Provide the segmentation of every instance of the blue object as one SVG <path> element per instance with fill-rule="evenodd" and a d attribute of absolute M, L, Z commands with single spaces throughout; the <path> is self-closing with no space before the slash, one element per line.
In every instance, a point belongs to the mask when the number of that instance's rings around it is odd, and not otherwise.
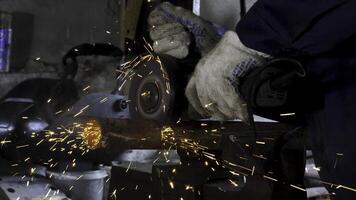
<path fill-rule="evenodd" d="M 239 23 L 236 30 L 242 42 L 248 47 L 278 57 L 285 56 L 299 58 L 303 63 L 309 77 L 317 82 L 321 91 L 324 95 L 323 103 L 320 110 L 312 111 L 306 113 L 308 136 L 316 163 L 321 169 L 319 173 L 323 181 L 338 184 L 352 188 L 356 188 L 356 175 L 355 171 L 356 151 L 355 141 L 356 137 L 356 48 L 356 1 L 348 0 L 326 0 L 322 1 L 300 0 L 259 0 Z M 356 199 L 356 192 L 338 187 L 327 188 L 337 194 L 331 199 L 340 200 Z"/>
<path fill-rule="evenodd" d="M 348 0 L 325 0 L 321 1 L 303 0 L 259 0 L 247 13 L 239 23 L 236 30 L 240 39 L 247 47 L 275 56 L 275 57 L 305 54 L 310 55 L 316 55 L 327 52 L 346 40 L 354 36 L 356 32 L 356 1 Z"/>
<path fill-rule="evenodd" d="M 6 28 L 8 29 L 0 29 L 0 72 L 7 72 L 9 71 L 10 53 L 10 47 L 11 41 L 12 29 Z"/>

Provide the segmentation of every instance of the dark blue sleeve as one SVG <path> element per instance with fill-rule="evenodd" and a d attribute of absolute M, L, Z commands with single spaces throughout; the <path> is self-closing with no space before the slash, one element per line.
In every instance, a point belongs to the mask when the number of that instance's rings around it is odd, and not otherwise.
<path fill-rule="evenodd" d="M 296 55 L 303 54 L 314 55 L 328 51 L 355 35 L 356 31 L 356 0 L 259 0 L 249 11 L 239 23 L 236 29 L 241 41 L 248 47 L 275 56 Z"/>

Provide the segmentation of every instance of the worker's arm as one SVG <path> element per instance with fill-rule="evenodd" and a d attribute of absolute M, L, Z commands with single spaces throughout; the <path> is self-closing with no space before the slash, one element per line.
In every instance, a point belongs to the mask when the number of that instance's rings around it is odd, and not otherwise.
<path fill-rule="evenodd" d="M 241 40 L 247 47 L 275 56 L 297 55 L 302 54 L 313 55 L 329 51 L 349 38 L 356 33 L 356 1 L 348 0 L 326 0 L 322 1 L 308 0 L 259 0 L 249 11 L 245 17 L 240 21 L 237 27 L 237 32 Z"/>
<path fill-rule="evenodd" d="M 239 80 L 250 70 L 256 67 L 261 66 L 265 63 L 267 55 L 246 47 L 240 41 L 236 33 L 232 31 L 228 31 L 221 37 L 216 28 L 209 22 L 193 14 L 192 12 L 180 7 L 178 7 L 166 2 L 159 5 L 150 15 L 148 21 L 151 26 L 150 36 L 154 42 L 153 47 L 156 53 L 168 54 L 177 58 L 184 58 L 187 54 L 189 42 L 184 39 L 188 30 L 194 37 L 196 46 L 200 51 L 202 58 L 197 65 L 187 86 L 185 94 L 193 108 L 204 117 L 212 117 L 216 119 L 234 119 L 238 118 L 244 121 L 248 119 L 246 104 L 238 91 Z"/>

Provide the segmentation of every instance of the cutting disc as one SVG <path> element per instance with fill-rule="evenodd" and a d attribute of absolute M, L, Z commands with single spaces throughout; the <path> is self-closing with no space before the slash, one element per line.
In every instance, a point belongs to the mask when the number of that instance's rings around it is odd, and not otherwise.
<path fill-rule="evenodd" d="M 177 92 L 174 82 L 174 74 L 177 68 L 177 64 L 173 58 L 166 56 L 161 56 L 150 54 L 146 55 L 141 55 L 122 65 L 120 69 L 120 75 L 118 78 L 118 91 L 120 94 L 128 97 L 128 102 L 131 118 L 136 119 L 143 119 L 152 120 L 160 122 L 165 122 L 173 120 L 178 103 L 176 98 Z"/>

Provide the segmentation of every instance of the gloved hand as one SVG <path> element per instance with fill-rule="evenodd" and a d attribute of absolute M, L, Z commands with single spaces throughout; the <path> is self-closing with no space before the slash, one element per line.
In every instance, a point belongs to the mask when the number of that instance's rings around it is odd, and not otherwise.
<path fill-rule="evenodd" d="M 245 75 L 250 70 L 264 64 L 266 55 L 255 51 L 244 46 L 240 41 L 236 33 L 232 31 L 228 31 L 214 49 L 209 52 L 206 56 L 202 58 L 196 67 L 195 71 L 186 89 L 186 95 L 189 101 L 196 111 L 205 117 L 210 117 L 221 120 L 238 119 L 247 122 L 248 120 L 248 112 L 246 104 L 238 91 L 239 78 Z"/>
<path fill-rule="evenodd" d="M 189 46 L 191 42 L 190 38 L 190 34 L 186 31 L 182 25 L 178 23 L 165 23 L 167 24 L 159 25 L 155 26 L 150 32 L 150 38 L 154 41 L 153 46 L 154 51 L 157 53 L 167 54 L 180 59 L 185 58 L 189 53 Z"/>
<path fill-rule="evenodd" d="M 168 2 L 164 2 L 154 9 L 149 15 L 148 22 L 151 27 L 150 34 L 151 39 L 154 41 L 153 48 L 155 52 L 167 54 L 177 58 L 183 58 L 187 56 L 189 52 L 189 46 L 191 42 L 190 37 L 191 32 L 194 36 L 195 42 L 202 55 L 206 54 L 216 45 L 220 38 L 213 25 L 209 22 L 193 14 L 192 12 L 181 7 L 177 7 Z"/>

